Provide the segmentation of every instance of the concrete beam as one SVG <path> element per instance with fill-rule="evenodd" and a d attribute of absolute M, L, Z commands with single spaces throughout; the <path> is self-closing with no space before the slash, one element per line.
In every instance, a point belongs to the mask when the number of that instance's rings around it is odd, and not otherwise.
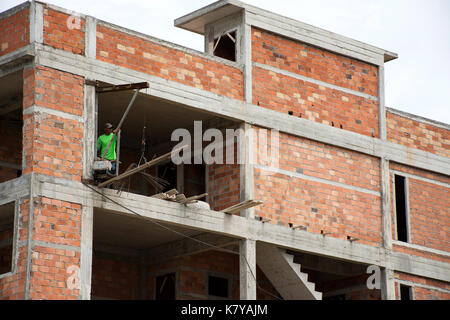
<path fill-rule="evenodd" d="M 450 264 L 439 261 L 393 252 L 388 252 L 382 247 L 361 244 L 331 237 L 327 237 L 301 230 L 294 230 L 281 226 L 262 222 L 234 215 L 228 215 L 217 211 L 189 208 L 181 204 L 124 192 L 119 195 L 113 190 L 107 189 L 99 189 L 97 190 L 127 208 L 134 210 L 143 218 L 201 231 L 215 233 L 230 237 L 245 239 L 249 238 L 269 243 L 279 247 L 359 263 L 376 265 L 394 270 L 450 282 Z M 92 201 L 94 207 L 99 207 L 120 214 L 138 217 L 133 213 L 106 199 L 79 183 L 39 175 L 39 182 L 41 186 L 41 194 L 46 197 L 55 198 L 67 201 L 86 204 L 86 201 Z M 388 259 L 386 255 L 392 255 Z"/>
<path fill-rule="evenodd" d="M 405 118 L 408 118 L 412 120 L 433 126 L 441 128 L 446 130 L 450 130 L 450 124 L 445 123 L 415 115 L 407 112 L 392 108 L 386 107 L 386 111 L 392 114 L 395 114 Z"/>
<path fill-rule="evenodd" d="M 16 200 L 23 197 L 27 197 L 30 192 L 30 175 L 26 175 L 21 177 L 17 178 L 1 183 L 0 184 L 0 205 L 2 205 Z"/>
<path fill-rule="evenodd" d="M 316 255 L 310 255 L 300 254 L 297 252 L 288 249 L 286 253 L 294 255 L 294 262 L 300 264 L 302 268 L 339 275 L 346 276 L 352 276 L 361 274 L 366 273 L 367 265 L 351 263 L 346 261 L 338 260 Z"/>
<path fill-rule="evenodd" d="M 190 237 L 194 239 L 184 239 L 166 243 L 144 251 L 143 254 L 145 258 L 143 263 L 148 264 L 157 264 L 188 255 L 191 255 L 211 250 L 219 250 L 223 247 L 233 244 L 238 243 L 238 239 L 228 237 L 211 233 L 203 233 L 195 236 Z M 203 243 L 209 244 L 209 246 Z"/>
<path fill-rule="evenodd" d="M 149 89 L 142 90 L 142 94 L 146 94 L 179 103 L 191 108 L 203 111 L 237 121 L 243 121 L 253 125 L 276 129 L 282 132 L 337 146 L 377 157 L 382 157 L 400 163 L 443 174 L 450 175 L 450 164 L 447 158 L 427 152 L 374 138 L 307 120 L 302 118 L 294 117 L 247 103 L 217 95 L 210 92 L 121 67 L 76 55 L 41 45 L 38 50 L 38 64 L 110 83 L 117 84 L 125 82 L 132 82 L 147 81 L 151 84 Z"/>
<path fill-rule="evenodd" d="M 239 255 L 240 289 L 240 300 L 256 300 L 256 241 L 249 239 L 244 239 L 239 241 Z"/>
<path fill-rule="evenodd" d="M 34 59 L 35 50 L 33 45 L 28 45 L 18 49 L 14 51 L 0 57 L 0 77 L 2 77 L 15 72 L 21 70 L 26 66 L 32 63 L 33 57 Z"/>

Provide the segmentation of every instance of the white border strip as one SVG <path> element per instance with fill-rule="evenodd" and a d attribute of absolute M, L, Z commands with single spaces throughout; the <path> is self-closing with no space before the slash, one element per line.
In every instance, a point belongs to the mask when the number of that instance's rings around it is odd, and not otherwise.
<path fill-rule="evenodd" d="M 59 117 L 70 120 L 78 121 L 79 122 L 83 122 L 83 118 L 80 116 L 73 115 L 68 113 L 44 107 L 33 105 L 27 108 L 23 111 L 23 115 L 24 114 L 45 113 L 51 115 Z"/>
<path fill-rule="evenodd" d="M 422 284 L 405 280 L 400 280 L 402 279 L 395 278 L 395 282 L 413 287 L 419 287 L 431 290 L 439 291 L 445 293 L 450 293 L 450 290 L 445 289 L 438 287 Z"/>
<path fill-rule="evenodd" d="M 443 182 L 435 180 L 408 173 L 407 173 L 393 169 L 390 169 L 390 172 L 394 174 L 399 175 L 410 178 L 434 184 L 448 188 L 450 188 L 450 184 Z"/>
<path fill-rule="evenodd" d="M 306 175 L 295 172 L 285 170 L 276 168 L 259 165 L 255 163 L 254 168 L 271 172 L 276 173 L 282 174 L 287 176 L 294 177 L 315 182 L 322 183 L 342 188 L 349 189 L 356 191 L 373 195 L 377 196 L 381 196 L 379 192 L 342 183 Z"/>
<path fill-rule="evenodd" d="M 404 242 L 396 240 L 393 240 L 391 244 L 407 248 L 412 249 L 423 251 L 425 252 L 443 256 L 448 257 L 450 257 L 450 252 L 448 252 L 423 246 L 409 243 Z"/>

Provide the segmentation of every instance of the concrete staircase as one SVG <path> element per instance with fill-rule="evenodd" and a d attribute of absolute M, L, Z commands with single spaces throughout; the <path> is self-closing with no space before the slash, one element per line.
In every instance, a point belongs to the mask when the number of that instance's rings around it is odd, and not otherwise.
<path fill-rule="evenodd" d="M 286 253 L 287 252 L 272 245 L 261 243 L 257 244 L 256 254 L 257 264 L 283 298 L 287 300 L 322 300 L 322 293 L 315 290 L 315 284 L 308 281 L 308 274 L 301 272 L 301 264 L 294 263 L 293 260 L 294 256 L 290 254 Z"/>

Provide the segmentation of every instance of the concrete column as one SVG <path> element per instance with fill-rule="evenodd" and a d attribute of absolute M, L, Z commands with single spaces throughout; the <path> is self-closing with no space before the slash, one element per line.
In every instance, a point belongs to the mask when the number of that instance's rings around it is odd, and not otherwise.
<path fill-rule="evenodd" d="M 91 288 L 92 266 L 93 238 L 93 205 L 83 205 L 82 209 L 81 228 L 81 237 L 80 270 L 80 300 L 91 300 Z"/>
<path fill-rule="evenodd" d="M 378 82 L 378 90 L 379 96 L 378 94 L 379 102 L 379 125 L 380 139 L 382 140 L 386 140 L 386 120 L 385 99 L 385 89 L 384 78 L 385 80 L 384 73 L 384 65 L 380 65 L 378 68 L 378 75 L 379 73 Z"/>
<path fill-rule="evenodd" d="M 97 22 L 95 18 L 88 16 L 86 17 L 85 38 L 85 53 L 86 57 L 92 58 L 96 59 L 96 36 Z"/>
<path fill-rule="evenodd" d="M 394 271 L 391 269 L 384 268 L 386 269 L 382 269 L 381 276 L 381 296 L 382 300 L 395 300 L 395 290 Z"/>
<path fill-rule="evenodd" d="M 177 165 L 177 182 L 176 180 L 177 185 L 177 189 L 179 193 L 184 193 L 184 164 L 179 164 L 181 165 Z M 205 192 L 207 192 L 206 190 Z"/>
<path fill-rule="evenodd" d="M 388 250 L 392 249 L 392 225 L 391 221 L 390 192 L 390 182 L 389 163 L 389 159 L 381 158 L 380 162 L 381 180 L 380 178 L 381 190 L 381 200 L 382 220 L 382 224 L 383 246 Z"/>
<path fill-rule="evenodd" d="M 381 197 L 382 227 L 382 238 L 383 246 L 386 251 L 386 266 L 390 266 L 392 246 L 392 234 L 391 211 L 390 177 L 389 164 L 389 160 L 382 156 L 380 159 L 380 181 Z M 378 76 L 378 81 L 379 115 L 379 131 L 381 140 L 385 141 L 387 137 L 386 115 L 385 104 L 384 64 L 378 67 L 379 78 Z M 381 285 L 381 294 L 383 300 L 395 300 L 395 283 L 392 269 L 386 268 L 382 270 Z"/>
<path fill-rule="evenodd" d="M 241 48 L 244 67 L 244 95 L 246 103 L 252 103 L 252 56 L 251 33 L 251 26 L 247 22 L 247 12 L 245 9 L 244 13 L 244 17 L 241 30 L 243 34 L 242 39 L 242 43 Z"/>
<path fill-rule="evenodd" d="M 84 109 L 83 113 L 84 127 L 84 136 L 83 143 L 84 141 L 83 156 L 83 178 L 86 179 L 92 178 L 92 165 L 96 155 L 97 116 L 97 98 L 94 86 L 85 86 L 84 97 Z M 85 55 L 89 58 L 96 58 L 96 35 L 97 21 L 91 16 L 86 17 L 85 38 Z M 89 79 L 93 81 L 97 79 Z"/>
<path fill-rule="evenodd" d="M 240 300 L 256 300 L 256 241 L 249 239 L 244 239 L 239 241 L 240 256 L 239 254 L 240 272 Z"/>
<path fill-rule="evenodd" d="M 97 124 L 97 99 L 95 90 L 94 86 L 85 85 L 84 94 L 84 101 L 83 120 L 84 124 L 83 131 L 84 129 L 83 146 L 83 178 L 86 179 L 92 178 L 92 167 L 96 154 L 96 146 Z"/>
<path fill-rule="evenodd" d="M 44 25 L 43 10 L 43 5 L 34 1 L 33 0 L 30 4 L 30 13 L 29 11 L 30 19 L 30 34 L 29 32 L 30 38 L 30 43 L 43 43 L 43 29 Z"/>
<path fill-rule="evenodd" d="M 245 135 L 244 141 L 241 141 L 239 145 L 239 150 L 242 160 L 240 166 L 240 201 L 250 200 L 254 198 L 254 180 L 253 157 L 253 141 L 252 126 L 247 123 L 243 123 L 240 128 L 244 131 Z M 241 215 L 245 216 L 249 218 L 254 218 L 254 208 L 251 208 L 241 212 Z"/>
<path fill-rule="evenodd" d="M 31 172 L 30 177 L 30 190 L 29 199 L 27 235 L 27 249 L 25 270 L 24 293 L 24 300 L 30 300 L 30 285 L 31 279 L 32 247 L 32 243 L 34 227 L 34 198 L 36 194 L 35 185 L 35 174 Z"/>

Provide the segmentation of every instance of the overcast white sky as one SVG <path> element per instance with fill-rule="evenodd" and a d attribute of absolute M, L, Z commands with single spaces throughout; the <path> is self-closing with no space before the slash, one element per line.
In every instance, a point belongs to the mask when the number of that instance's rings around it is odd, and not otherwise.
<path fill-rule="evenodd" d="M 269 0 L 245 0 L 246 3 L 290 17 L 399 54 L 399 58 L 386 64 L 386 106 L 398 109 L 432 119 L 450 124 L 450 1 L 445 0 Z M 173 20 L 213 2 L 213 0 L 51 0 L 44 1 L 85 14 L 137 31 L 198 50 L 203 51 L 203 41 L 201 36 L 173 27 Z M 25 1 L 23 0 L 0 0 L 0 13 Z"/>

